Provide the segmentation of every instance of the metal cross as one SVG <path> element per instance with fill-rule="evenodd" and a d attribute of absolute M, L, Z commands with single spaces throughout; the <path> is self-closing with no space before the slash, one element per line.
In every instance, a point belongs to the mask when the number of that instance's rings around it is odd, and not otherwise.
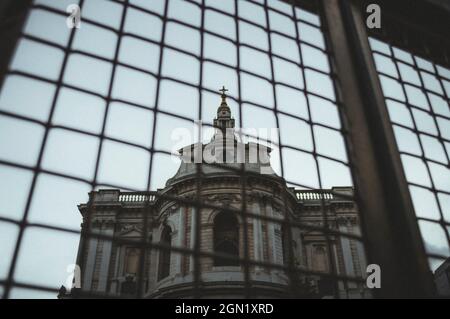
<path fill-rule="evenodd" d="M 223 86 L 222 89 L 218 90 L 222 92 L 222 95 L 225 95 L 225 92 L 229 90 L 224 87 L 226 86 Z"/>

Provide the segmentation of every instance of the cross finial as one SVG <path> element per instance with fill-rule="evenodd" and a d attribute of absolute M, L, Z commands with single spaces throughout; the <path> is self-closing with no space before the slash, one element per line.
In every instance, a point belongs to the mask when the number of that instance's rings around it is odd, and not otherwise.
<path fill-rule="evenodd" d="M 226 91 L 227 91 L 229 90 L 224 87 L 226 86 L 223 86 L 222 89 L 218 90 L 222 92 L 222 96 L 224 96 Z"/>
<path fill-rule="evenodd" d="M 225 88 L 225 86 L 218 90 L 223 94 L 221 94 L 221 98 L 222 100 L 220 105 L 217 110 L 217 116 L 214 120 L 214 126 L 221 129 L 228 128 L 234 128 L 234 119 L 231 118 L 231 111 L 229 107 L 226 102 L 226 92 L 229 90 Z"/>
<path fill-rule="evenodd" d="M 218 90 L 223 93 L 221 95 L 222 100 L 223 101 L 221 102 L 226 104 L 226 96 L 225 92 L 226 92 L 229 90 L 224 87 L 226 86 L 223 86 L 222 89 Z"/>

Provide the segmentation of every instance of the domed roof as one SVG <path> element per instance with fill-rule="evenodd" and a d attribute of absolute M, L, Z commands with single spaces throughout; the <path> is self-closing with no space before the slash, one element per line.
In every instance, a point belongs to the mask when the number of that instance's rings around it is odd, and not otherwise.
<path fill-rule="evenodd" d="M 214 121 L 215 132 L 210 142 L 205 144 L 199 143 L 188 145 L 179 150 L 180 157 L 182 161 L 176 174 L 166 182 L 166 187 L 179 181 L 197 177 L 197 169 L 201 169 L 202 176 L 227 175 L 241 175 L 243 171 L 264 175 L 267 177 L 272 177 L 279 178 L 275 173 L 270 164 L 270 156 L 271 148 L 262 144 L 250 142 L 248 143 L 243 143 L 239 141 L 235 131 L 235 122 L 231 115 L 231 111 L 226 101 L 225 88 L 223 87 L 221 96 L 222 100 L 217 112 L 217 116 Z"/>

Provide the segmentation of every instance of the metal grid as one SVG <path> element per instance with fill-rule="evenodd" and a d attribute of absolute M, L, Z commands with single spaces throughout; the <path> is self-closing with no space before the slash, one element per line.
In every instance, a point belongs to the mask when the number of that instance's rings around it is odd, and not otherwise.
<path fill-rule="evenodd" d="M 450 110 L 449 106 L 450 80 L 450 69 L 379 40 L 371 37 L 370 42 L 381 83 L 391 121 L 419 225 L 430 262 L 430 266 L 433 270 L 448 257 L 450 250 L 449 223 L 450 217 L 448 213 L 450 189 L 448 182 L 450 175 L 450 163 L 449 159 L 450 149 Z"/>
<path fill-rule="evenodd" d="M 113 5 L 120 18 L 113 23 L 99 14 L 85 15 L 85 9 L 92 1 L 80 0 L 83 26 L 112 33 L 116 38 L 115 46 L 106 53 L 93 52 L 90 48 L 74 48 L 77 29 L 71 30 L 65 43 L 59 43 L 45 38 L 45 34 L 29 34 L 23 32 L 20 38 L 39 44 L 43 48 L 53 48 L 62 54 L 61 62 L 53 79 L 32 71 L 30 65 L 20 68 L 9 67 L 3 84 L 2 95 L 7 93 L 7 81 L 14 76 L 19 76 L 34 83 L 46 83 L 54 88 L 47 118 L 38 118 L 1 108 L 0 116 L 43 128 L 43 136 L 36 151 L 36 162 L 23 164 L 14 158 L 0 159 L 1 167 L 15 168 L 32 173 L 30 185 L 24 203 L 23 216 L 16 218 L 1 214 L 0 221 L 4 224 L 17 226 L 18 232 L 13 248 L 7 275 L 0 283 L 3 287 L 3 298 L 9 298 L 16 287 L 57 293 L 58 287 L 25 281 L 15 275 L 25 235 L 30 229 L 37 228 L 47 232 L 61 232 L 65 234 L 81 234 L 78 230 L 42 222 L 30 222 L 29 216 L 33 198 L 39 189 L 38 178 L 44 174 L 83 183 L 93 190 L 106 186 L 132 191 L 150 190 L 154 172 L 156 154 L 171 155 L 169 151 L 156 147 L 159 134 L 157 124 L 160 114 L 189 123 L 198 118 L 204 118 L 204 93 L 216 93 L 215 89 L 206 84 L 205 70 L 208 63 L 220 66 L 236 73 L 236 91 L 228 97 L 229 103 L 237 105 L 239 127 L 245 127 L 245 108 L 252 107 L 272 113 L 281 132 L 281 138 L 278 144 L 282 176 L 289 184 L 306 189 L 323 189 L 327 171 L 323 165 L 324 161 L 337 164 L 354 174 L 354 167 L 344 151 L 344 155 L 325 152 L 317 130 L 325 130 L 339 141 L 348 145 L 344 107 L 336 93 L 336 75 L 329 62 L 330 53 L 324 41 L 319 40 L 327 31 L 317 16 L 279 1 L 241 1 L 232 3 L 230 11 L 216 7 L 217 3 L 206 1 L 165 1 L 159 10 L 150 8 L 141 1 L 113 1 L 103 2 L 106 6 Z M 43 166 L 51 132 L 58 129 L 83 135 L 99 140 L 95 149 L 93 174 L 84 177 Z M 148 153 L 148 176 L 143 187 L 129 187 L 116 183 L 102 181 L 99 177 L 102 165 L 101 157 L 109 141 Z M 101 99 L 105 104 L 104 113 L 100 121 L 100 130 L 95 133 L 89 129 L 54 123 L 54 119 L 63 88 Z M 111 136 L 107 131 L 108 118 L 111 113 L 111 105 L 115 102 L 120 102 L 130 109 L 139 109 L 153 114 L 148 146 Z M 296 287 L 299 274 L 318 274 L 311 270 L 295 268 L 292 260 L 291 231 L 287 232 L 288 265 L 283 266 L 251 260 L 248 253 L 247 218 L 244 218 L 244 258 L 238 260 L 244 269 L 245 281 L 245 297 L 251 297 L 251 267 L 257 265 L 268 268 L 285 270 L 289 277 L 291 296 L 299 297 Z M 121 67 L 151 79 L 154 93 L 151 105 L 125 99 L 114 95 L 114 83 Z M 108 65 L 110 75 L 103 90 L 95 90 L 81 83 L 75 83 L 67 78 L 69 62 L 74 55 Z M 198 95 L 196 113 L 191 116 L 180 115 L 176 110 L 167 111 L 161 107 L 162 85 L 165 81 L 170 81 L 182 87 L 192 88 Z M 156 47 L 156 66 L 153 70 L 121 60 L 120 50 L 125 46 L 125 39 L 131 39 Z M 286 150 L 309 157 L 313 168 L 317 173 L 317 184 L 313 187 L 291 179 L 282 162 L 290 158 Z M 152 243 L 146 237 L 139 243 L 99 235 L 89 230 L 89 216 L 82 234 L 82 239 L 99 238 L 113 241 L 118 244 L 131 244 L 141 248 L 138 297 L 144 297 L 145 291 L 143 286 L 144 256 L 146 249 L 169 249 L 165 245 Z M 315 227 L 290 220 L 285 211 L 283 224 L 286 229 L 298 228 L 318 230 L 325 236 L 329 252 L 332 236 L 342 236 L 362 242 L 361 236 L 341 233 L 331 228 L 324 207 L 325 198 L 321 196 L 321 210 L 324 222 L 324 227 Z M 285 116 L 306 126 L 311 138 L 311 147 L 294 146 L 283 142 L 283 137 L 291 133 L 284 130 L 280 119 Z M 197 222 L 195 249 L 171 247 L 172 251 L 194 257 L 195 296 L 201 297 L 200 256 L 213 258 L 216 254 L 200 250 L 200 223 Z M 165 60 L 169 59 L 168 51 L 184 56 L 198 64 L 198 74 L 167 74 L 164 69 Z M 197 32 L 199 39 L 199 49 L 194 53 L 188 48 L 182 47 L 168 41 L 168 28 L 176 26 Z M 147 37 L 135 30 L 126 29 L 126 20 L 131 11 L 147 20 L 153 20 L 160 25 L 160 38 Z M 214 39 L 234 48 L 236 62 L 231 64 L 205 55 L 205 38 Z M 274 101 L 269 105 L 245 98 L 246 87 L 244 78 L 250 78 L 267 84 Z M 282 93 L 276 90 L 281 87 L 305 95 L 306 114 L 302 116 L 281 107 Z M 314 116 L 311 100 L 316 98 L 337 108 L 339 120 L 330 124 Z M 249 69 L 242 54 L 244 50 L 251 51 L 253 55 L 264 54 L 268 61 L 268 73 L 261 75 L 261 68 Z M 245 217 L 265 219 L 275 224 L 280 221 L 252 214 L 248 211 L 245 201 L 248 172 L 239 169 L 241 180 L 242 208 L 236 212 Z M 243 26 L 255 28 L 267 36 L 267 47 L 263 49 L 259 46 L 248 42 L 240 31 Z M 37 0 L 30 8 L 30 13 L 42 11 L 52 16 L 66 17 L 65 7 L 49 5 Z M 202 202 L 200 195 L 202 187 L 201 170 L 199 165 L 197 183 L 197 199 L 193 200 L 166 197 L 196 208 L 219 208 Z M 334 259 L 330 258 L 330 272 L 318 275 L 330 278 L 336 286 L 339 281 L 361 283 L 363 278 L 355 278 L 337 272 Z M 303 85 L 297 86 L 278 78 L 277 71 L 283 63 L 295 69 Z M 186 6 L 197 12 L 198 19 L 193 23 L 173 14 L 171 6 Z M 276 40 L 292 42 L 299 60 L 292 59 L 276 51 Z M 234 32 L 223 34 L 207 24 L 212 15 L 219 19 L 227 19 Z M 243 6 L 251 6 L 253 10 L 261 12 L 264 23 L 253 22 L 245 13 Z M 323 63 L 312 62 L 308 58 L 307 50 L 314 50 L 315 54 L 323 55 Z M 293 26 L 290 31 L 278 29 L 277 18 Z M 317 78 L 330 84 L 328 91 L 315 85 Z M 304 5 L 316 13 L 320 11 L 315 2 L 309 2 Z M 317 36 L 311 37 L 303 36 L 301 31 L 308 29 Z M 146 234 L 148 223 L 146 219 L 143 226 Z M 83 292 L 84 297 L 97 295 Z M 152 209 L 149 201 L 148 206 L 150 213 Z M 196 214 L 198 222 L 201 214 Z M 439 141 L 446 141 L 442 136 Z"/>

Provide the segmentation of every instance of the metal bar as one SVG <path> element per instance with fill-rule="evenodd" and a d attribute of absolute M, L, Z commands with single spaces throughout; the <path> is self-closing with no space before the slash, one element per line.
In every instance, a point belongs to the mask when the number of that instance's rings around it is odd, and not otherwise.
<path fill-rule="evenodd" d="M 12 284 L 21 246 L 22 241 L 24 237 L 24 233 L 26 228 L 27 219 L 29 214 L 32 200 L 37 182 L 40 167 L 41 167 L 49 134 L 51 127 L 46 126 L 44 135 L 40 146 L 39 155 L 37 160 L 36 167 L 28 194 L 23 216 L 22 219 L 17 240 L 15 246 L 8 274 L 8 282 L 5 286 L 4 299 L 8 298 L 13 287 Z M 63 61 L 59 71 L 58 79 L 56 83 L 56 89 L 52 101 L 50 112 L 48 118 L 47 123 L 51 123 L 56 107 L 62 83 L 69 57 L 69 52 L 73 42 L 76 28 L 73 28 L 70 32 L 67 48 L 64 53 Z M 82 5 L 84 0 L 80 0 L 80 5 Z"/>
<path fill-rule="evenodd" d="M 14 1 L 16 0 L 5 0 L 0 2 L 0 53 L 1 51 L 0 60 L 0 91 L 1 91 L 8 66 L 12 60 L 12 57 L 17 43 L 20 37 L 22 27 L 28 14 L 29 8 L 33 0 Z"/>
<path fill-rule="evenodd" d="M 380 289 L 375 290 L 375 296 L 383 298 L 400 297 L 430 297 L 433 293 L 433 288 L 422 241 L 418 228 L 395 140 L 389 120 L 383 96 L 368 43 L 367 35 L 362 16 L 355 1 L 323 0 L 322 4 L 334 60 L 340 86 L 340 93 L 344 106 L 344 111 L 348 120 L 350 147 L 349 151 L 355 166 L 353 174 L 356 185 L 357 196 L 359 200 L 363 233 L 366 237 L 369 262 L 379 264 L 382 271 L 382 283 Z"/>
<path fill-rule="evenodd" d="M 20 234 L 14 253 L 8 278 L 0 283 L 5 285 L 4 299 L 9 297 L 11 288 L 19 287 L 54 292 L 58 289 L 21 282 L 14 278 L 23 235 L 31 227 L 82 235 L 78 263 L 83 264 L 82 248 L 91 237 L 122 245 L 133 245 L 140 250 L 136 297 L 146 297 L 146 255 L 148 250 L 168 250 L 184 256 L 192 256 L 194 263 L 193 296 L 204 297 L 202 278 L 202 260 L 215 257 L 237 258 L 216 252 L 203 251 L 200 238 L 202 234 L 201 209 L 212 208 L 241 214 L 244 226 L 243 251 L 237 260 L 243 268 L 245 297 L 253 297 L 253 269 L 257 267 L 286 271 L 291 286 L 297 285 L 297 275 L 315 275 L 332 280 L 337 287 L 338 281 L 363 283 L 363 279 L 339 274 L 332 255 L 333 237 L 338 236 L 360 241 L 368 251 L 369 261 L 382 265 L 382 289 L 374 291 L 377 297 L 430 297 L 433 291 L 426 258 L 390 122 L 367 40 L 367 35 L 359 9 L 362 2 L 338 0 L 322 0 L 322 22 L 325 17 L 325 28 L 297 18 L 293 6 L 291 15 L 272 7 L 272 2 L 266 0 L 263 4 L 250 1 L 264 10 L 267 28 L 240 16 L 239 2 L 234 2 L 234 13 L 228 13 L 201 2 L 186 1 L 201 10 L 201 24 L 199 28 L 168 16 L 169 4 L 167 0 L 162 15 L 123 1 L 111 0 L 122 6 L 122 21 L 119 31 L 87 18 L 85 22 L 112 32 L 118 37 L 114 58 L 110 59 L 95 54 L 72 48 L 73 30 L 68 46 L 63 46 L 33 35 L 21 33 L 24 19 L 32 0 L 16 3 L 9 0 L 0 3 L 0 16 L 5 23 L 0 31 L 0 48 L 5 54 L 0 59 L 0 86 L 6 74 L 20 76 L 54 85 L 57 91 L 65 87 L 103 99 L 107 103 L 100 134 L 52 124 L 50 120 L 56 105 L 54 100 L 48 122 L 2 110 L 0 116 L 25 121 L 43 126 L 47 132 L 53 128 L 60 128 L 100 139 L 93 179 L 86 179 L 45 169 L 39 165 L 45 153 L 45 137 L 40 151 L 38 165 L 33 167 L 0 159 L 0 164 L 30 170 L 34 176 L 23 219 L 17 222 L 0 216 L 0 221 L 19 226 Z M 352 196 L 322 190 L 311 190 L 308 196 L 319 202 L 325 226 L 314 226 L 290 218 L 286 209 L 287 193 L 283 193 L 284 219 L 254 214 L 246 202 L 252 187 L 248 181 L 253 175 L 243 169 L 223 167 L 238 174 L 243 205 L 239 208 L 225 208 L 202 201 L 201 192 L 203 175 L 199 164 L 197 168 L 196 193 L 194 199 L 182 198 L 167 194 L 158 194 L 159 198 L 164 198 L 196 208 L 195 247 L 169 247 L 163 243 L 152 243 L 145 236 L 138 242 L 90 231 L 90 217 L 96 208 L 92 199 L 87 205 L 85 227 L 80 231 L 42 224 L 31 223 L 26 219 L 38 175 L 44 173 L 89 184 L 94 189 L 99 186 L 98 177 L 103 140 L 114 141 L 146 151 L 150 156 L 147 190 L 151 187 L 153 160 L 156 153 L 171 155 L 166 151 L 155 149 L 157 118 L 158 113 L 189 121 L 194 119 L 160 109 L 161 80 L 169 80 L 198 90 L 199 96 L 197 117 L 201 119 L 203 94 L 216 92 L 204 86 L 203 71 L 205 61 L 237 71 L 237 97 L 228 97 L 239 105 L 239 122 L 243 128 L 243 103 L 273 112 L 278 128 L 280 115 L 287 115 L 309 125 L 314 150 L 306 150 L 279 143 L 280 159 L 283 164 L 282 148 L 307 153 L 313 157 L 320 187 L 322 183 L 319 159 L 325 159 L 342 164 L 351 169 L 355 183 L 364 236 L 342 233 L 328 226 L 328 213 L 325 209 L 326 196 L 343 196 L 354 200 Z M 111 63 L 113 67 L 124 66 L 157 79 L 155 102 L 151 107 L 111 97 L 115 71 L 111 75 L 107 96 L 62 82 L 67 56 L 73 53 Z M 7 71 L 17 41 L 22 38 L 62 50 L 66 56 L 59 80 L 55 81 L 23 71 L 13 70 Z M 150 147 L 106 136 L 105 130 L 110 102 L 117 102 L 153 112 L 154 116 Z M 275 87 L 280 84 L 309 96 L 317 96 L 338 106 L 343 127 L 339 129 L 296 116 L 280 109 Z M 288 266 L 252 259 L 247 224 L 257 219 L 285 226 Z M 316 230 L 325 236 L 331 272 L 321 274 L 310 269 L 295 269 L 291 230 L 295 227 L 304 230 Z M 314 71 L 332 79 L 338 96 L 337 100 L 310 91 L 308 87 L 300 88 L 276 80 L 274 58 L 293 64 L 300 69 L 299 73 L 306 82 L 305 71 Z M 159 47 L 159 66 L 157 71 L 151 71 L 119 61 L 118 55 L 121 39 L 124 35 Z M 165 75 L 162 71 L 163 52 L 166 48 L 194 58 L 200 62 L 200 80 L 198 84 Z M 123 31 L 128 8 L 159 18 L 163 22 L 161 42 Z M 317 153 L 313 125 L 333 130 L 345 136 L 349 157 L 348 161 Z M 174 23 L 199 32 L 201 36 L 200 55 L 164 42 L 166 23 Z M 274 100 L 273 108 L 242 99 L 242 75 L 250 75 L 260 80 L 270 82 Z M 236 66 L 204 57 L 204 35 L 226 40 L 236 47 Z M 240 58 L 241 47 L 269 55 L 270 61 L 270 78 L 242 68 L 246 62 Z M 234 20 L 235 41 L 207 29 L 205 23 L 205 14 L 211 11 Z M 301 43 L 334 58 L 335 70 L 330 73 L 304 64 Z M 268 49 L 264 50 L 240 40 L 241 21 L 266 32 L 268 38 Z M 124 193 L 120 202 L 144 202 L 144 235 L 149 230 L 153 209 L 151 196 L 158 193 L 147 192 Z M 300 21 L 325 32 L 330 41 L 327 50 L 302 40 L 298 25 Z M 281 56 L 272 50 L 271 34 L 296 42 L 301 62 Z M 275 30 L 270 20 L 271 12 L 295 22 L 295 36 Z M 31 6 L 63 16 L 65 12 L 40 5 Z M 313 8 L 316 2 L 299 0 L 294 3 Z M 309 187 L 289 181 L 281 166 L 282 175 L 286 182 L 302 187 Z M 83 292 L 84 296 L 95 296 L 95 292 Z M 300 297 L 292 288 L 292 297 Z M 298 201 L 304 195 L 296 194 Z M 108 292 L 100 296 L 113 296 Z M 310 107 L 307 99 L 308 114 Z M 397 17 L 394 11 L 389 13 Z"/>

